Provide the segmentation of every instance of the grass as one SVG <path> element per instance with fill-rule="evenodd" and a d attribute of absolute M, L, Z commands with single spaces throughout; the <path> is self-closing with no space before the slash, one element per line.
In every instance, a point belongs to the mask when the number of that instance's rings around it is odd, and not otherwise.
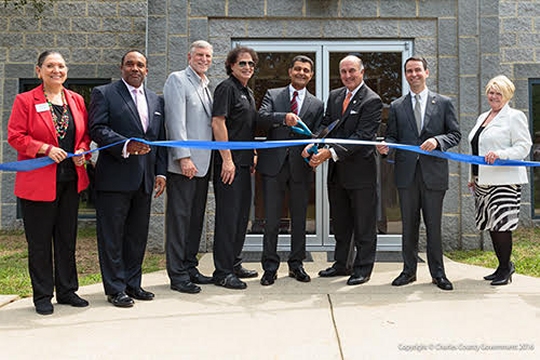
<path fill-rule="evenodd" d="M 31 296 L 32 292 L 30 280 L 27 266 L 28 258 L 27 245 L 23 231 L 4 231 L 0 233 L 0 294 L 15 294 L 21 297 Z M 101 282 L 101 278 L 99 264 L 95 228 L 81 228 L 78 235 L 76 255 L 77 257 L 77 267 L 80 286 L 93 284 Z M 147 252 L 143 264 L 143 273 L 152 272 L 165 269 L 165 255 L 156 253 Z"/>
<path fill-rule="evenodd" d="M 515 264 L 517 273 L 530 276 L 540 277 L 540 228 L 519 228 L 513 234 L 513 243 L 512 260 Z M 465 251 L 454 251 L 444 254 L 450 258 L 458 262 L 486 267 L 494 269 L 498 266 L 497 259 L 493 251 L 471 250 Z"/>
<path fill-rule="evenodd" d="M 27 268 L 27 246 L 23 231 L 15 231 L 7 232 L 0 232 L 0 294 L 16 294 L 22 297 L 31 296 L 31 286 Z M 540 277 L 540 229 L 534 228 L 520 228 L 514 234 L 514 242 L 512 259 L 515 263 L 517 272 L 526 275 Z M 95 228 L 82 228 L 79 232 L 77 243 L 77 263 L 79 278 L 79 282 L 81 286 L 93 284 L 101 282 L 96 239 Z M 459 262 L 491 268 L 497 268 L 497 259 L 492 251 L 472 250 L 465 251 L 454 251 L 444 254 L 454 260 Z M 152 272 L 165 269 L 165 255 L 147 252 L 143 264 L 143 273 Z"/>

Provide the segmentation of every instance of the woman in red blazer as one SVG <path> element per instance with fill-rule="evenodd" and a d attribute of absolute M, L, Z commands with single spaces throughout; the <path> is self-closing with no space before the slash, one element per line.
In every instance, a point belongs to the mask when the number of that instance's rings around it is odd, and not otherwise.
<path fill-rule="evenodd" d="M 84 165 L 85 156 L 77 156 L 67 159 L 67 153 L 81 153 L 88 150 L 90 145 L 87 122 L 87 113 L 83 98 L 78 94 L 64 88 L 63 84 L 67 78 L 68 69 L 61 54 L 54 51 L 46 51 L 39 55 L 36 71 L 37 75 L 42 81 L 42 85 L 30 91 L 16 95 L 8 125 L 8 142 L 18 153 L 18 160 L 24 160 L 48 155 L 56 163 L 33 171 L 16 173 L 15 194 L 21 201 L 24 226 L 28 246 L 29 260 L 29 271 L 32 283 L 34 304 L 38 313 L 44 315 L 52 314 L 54 309 L 51 300 L 56 286 L 56 299 L 59 304 L 67 304 L 77 307 L 85 307 L 89 303 L 77 295 L 78 283 L 75 256 L 79 195 L 88 185 L 89 181 Z"/>

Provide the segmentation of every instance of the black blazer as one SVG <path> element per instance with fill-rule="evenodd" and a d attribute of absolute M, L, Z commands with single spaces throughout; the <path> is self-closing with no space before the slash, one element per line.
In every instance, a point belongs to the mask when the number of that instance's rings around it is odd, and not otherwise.
<path fill-rule="evenodd" d="M 164 119 L 164 100 L 151 90 L 144 88 L 148 105 L 149 126 L 145 134 L 136 107 L 125 83 L 121 80 L 116 82 L 94 88 L 91 95 L 91 102 L 89 108 L 89 125 L 91 138 L 101 147 L 133 137 L 145 139 L 150 141 L 165 140 Z M 156 175 L 166 175 L 167 161 L 165 147 L 155 147 L 146 155 L 132 155 L 127 158 L 122 157 L 123 142 L 122 144 L 100 151 L 96 165 L 95 188 L 99 191 L 133 191 L 139 189 L 142 183 L 146 193 L 152 193 Z"/>
<path fill-rule="evenodd" d="M 389 116 L 385 140 L 388 142 L 420 146 L 426 140 L 433 137 L 438 141 L 437 150 L 446 151 L 450 148 L 458 145 L 461 135 L 455 109 L 449 98 L 430 91 L 429 92 L 424 118 L 424 126 L 419 136 L 409 93 L 394 101 L 390 106 Z M 406 188 L 413 180 L 417 161 L 420 162 L 424 183 L 430 190 L 447 190 L 449 173 L 447 160 L 426 155 L 421 155 L 413 152 L 396 150 L 395 155 L 395 179 L 397 188 Z"/>
<path fill-rule="evenodd" d="M 327 126 L 335 120 L 340 119 L 340 121 L 328 136 L 330 138 L 339 138 L 355 140 L 365 140 L 374 141 L 381 122 L 382 104 L 381 98 L 364 83 L 351 100 L 347 109 L 342 116 L 342 104 L 348 90 L 344 87 L 331 91 L 328 98 L 326 112 L 322 123 L 323 127 Z M 329 160 L 328 181 L 329 186 L 336 183 L 345 188 L 352 189 L 374 186 L 376 182 L 376 155 L 374 146 L 358 145 L 331 145 L 338 157 L 338 161 Z"/>
<path fill-rule="evenodd" d="M 267 133 L 267 140 L 280 140 L 308 138 L 309 137 L 294 133 L 284 122 L 286 114 L 290 112 L 290 103 L 289 87 L 271 89 L 266 92 L 259 110 L 259 114 L 256 125 Z M 273 149 L 262 149 L 258 150 L 257 171 L 265 175 L 274 176 L 278 174 L 285 160 L 287 153 L 287 147 L 282 147 Z M 323 102 L 307 91 L 305 96 L 299 115 L 303 122 L 313 131 L 319 127 L 323 118 L 324 106 Z M 291 164 L 291 175 L 295 181 L 306 181 L 312 179 L 310 175 L 313 171 L 301 155 L 304 146 L 295 146 L 289 148 L 289 160 Z"/>

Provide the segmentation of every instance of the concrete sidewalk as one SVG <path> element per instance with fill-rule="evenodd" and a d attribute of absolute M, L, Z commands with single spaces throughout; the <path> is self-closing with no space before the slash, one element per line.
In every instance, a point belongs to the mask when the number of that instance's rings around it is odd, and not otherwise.
<path fill-rule="evenodd" d="M 36 315 L 30 298 L 15 301 L 0 308 L 0 359 L 110 359 L 114 358 L 145 359 L 443 359 L 540 359 L 540 279 L 518 275 L 514 275 L 514 284 L 494 288 L 481 278 L 491 271 L 484 268 L 459 264 L 446 259 L 447 274 L 456 290 L 445 292 L 431 284 L 426 264 L 419 264 L 417 282 L 398 288 L 389 285 L 401 270 L 401 263 L 377 263 L 369 283 L 352 287 L 345 284 L 347 277 L 319 278 L 316 273 L 329 265 L 325 253 L 312 253 L 315 260 L 304 265 L 313 278 L 311 283 L 301 283 L 287 277 L 287 264 L 282 262 L 278 280 L 270 287 L 259 286 L 259 278 L 248 280 L 248 289 L 244 291 L 227 290 L 213 285 L 204 285 L 201 293 L 196 295 L 182 294 L 169 289 L 168 277 L 164 271 L 144 275 L 143 287 L 156 293 L 156 300 L 148 302 L 137 301 L 133 308 L 119 309 L 106 302 L 101 283 L 81 288 L 79 293 L 91 302 L 89 307 L 81 309 L 55 304 L 55 314 L 48 316 Z M 211 274 L 213 268 L 212 255 L 207 253 L 201 260 L 201 272 Z M 261 271 L 260 264 L 249 263 L 245 266 Z"/>

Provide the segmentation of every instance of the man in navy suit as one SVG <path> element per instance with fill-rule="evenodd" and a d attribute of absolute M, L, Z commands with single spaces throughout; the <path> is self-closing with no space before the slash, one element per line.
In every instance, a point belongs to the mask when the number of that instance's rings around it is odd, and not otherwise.
<path fill-rule="evenodd" d="M 108 301 L 119 307 L 132 307 L 134 302 L 133 298 L 139 300 L 153 300 L 154 294 L 141 288 L 142 263 L 147 242 L 152 190 L 156 190 L 156 198 L 165 191 L 166 151 L 164 147 L 153 148 L 143 143 L 135 141 L 129 141 L 100 151 L 96 166 L 95 179 L 98 251 L 103 282 Z M 146 56 L 138 51 L 130 51 L 122 57 L 121 68 L 122 80 L 93 89 L 89 109 L 89 123 L 91 138 L 101 147 L 131 138 L 142 138 L 150 141 L 165 140 L 163 100 L 142 84 L 148 72 Z"/>
<path fill-rule="evenodd" d="M 347 282 L 348 285 L 357 285 L 369 281 L 374 264 L 376 251 L 376 221 L 377 193 L 376 188 L 377 178 L 375 146 L 341 145 L 335 144 L 323 149 L 311 157 L 310 166 L 317 167 L 324 161 L 329 161 L 328 178 L 328 190 L 331 220 L 335 238 L 335 261 L 332 267 L 320 271 L 318 276 L 325 277 L 351 275 Z M 363 82 L 364 68 L 361 58 L 350 54 L 341 60 L 339 66 L 341 80 L 344 86 L 330 92 L 322 125 L 327 126 L 336 120 L 340 120 L 328 136 L 341 139 L 374 141 L 381 121 L 382 99 Z M 348 260 L 352 245 L 356 247 L 357 253 L 351 268 Z M 307 146 L 302 155 L 308 157 Z"/>
<path fill-rule="evenodd" d="M 289 194 L 289 208 L 291 220 L 291 251 L 288 259 L 289 276 L 301 282 L 310 282 L 310 277 L 303 268 L 303 262 L 305 258 L 306 236 L 306 215 L 310 191 L 314 178 L 314 172 L 301 155 L 302 148 L 297 146 L 271 149 L 262 149 L 258 151 L 257 171 L 262 175 L 264 204 L 265 208 L 265 227 L 263 245 L 262 265 L 264 273 L 260 281 L 265 286 L 273 284 L 280 264 L 280 258 L 277 252 L 277 245 L 282 206 L 287 190 Z M 268 90 L 263 99 L 259 112 L 258 125 L 267 132 L 267 140 L 280 140 L 306 137 L 294 133 L 289 126 L 295 126 L 300 118 L 312 131 L 318 128 L 322 120 L 324 109 L 324 103 L 307 91 L 306 87 L 313 75 L 313 61 L 308 57 L 301 55 L 292 58 L 288 71 L 291 81 L 290 86 Z"/>
<path fill-rule="evenodd" d="M 441 231 L 441 225 L 443 201 L 448 185 L 448 160 L 407 151 L 397 150 L 395 156 L 395 180 L 399 195 L 403 227 L 402 250 L 404 265 L 402 273 L 392 282 L 392 286 L 401 286 L 416 281 L 420 217 L 421 210 L 425 222 L 427 239 L 427 260 L 433 283 L 443 290 L 453 290 L 453 285 L 447 278 L 444 270 Z M 417 57 L 411 57 L 405 61 L 405 77 L 410 86 L 410 92 L 391 103 L 385 141 L 389 142 L 420 146 L 422 150 L 430 151 L 435 150 L 445 151 L 457 145 L 461 137 L 455 109 L 450 99 L 428 90 L 425 83 L 429 73 L 426 59 Z M 389 148 L 385 145 L 378 145 L 378 149 L 381 154 L 388 154 Z"/>

